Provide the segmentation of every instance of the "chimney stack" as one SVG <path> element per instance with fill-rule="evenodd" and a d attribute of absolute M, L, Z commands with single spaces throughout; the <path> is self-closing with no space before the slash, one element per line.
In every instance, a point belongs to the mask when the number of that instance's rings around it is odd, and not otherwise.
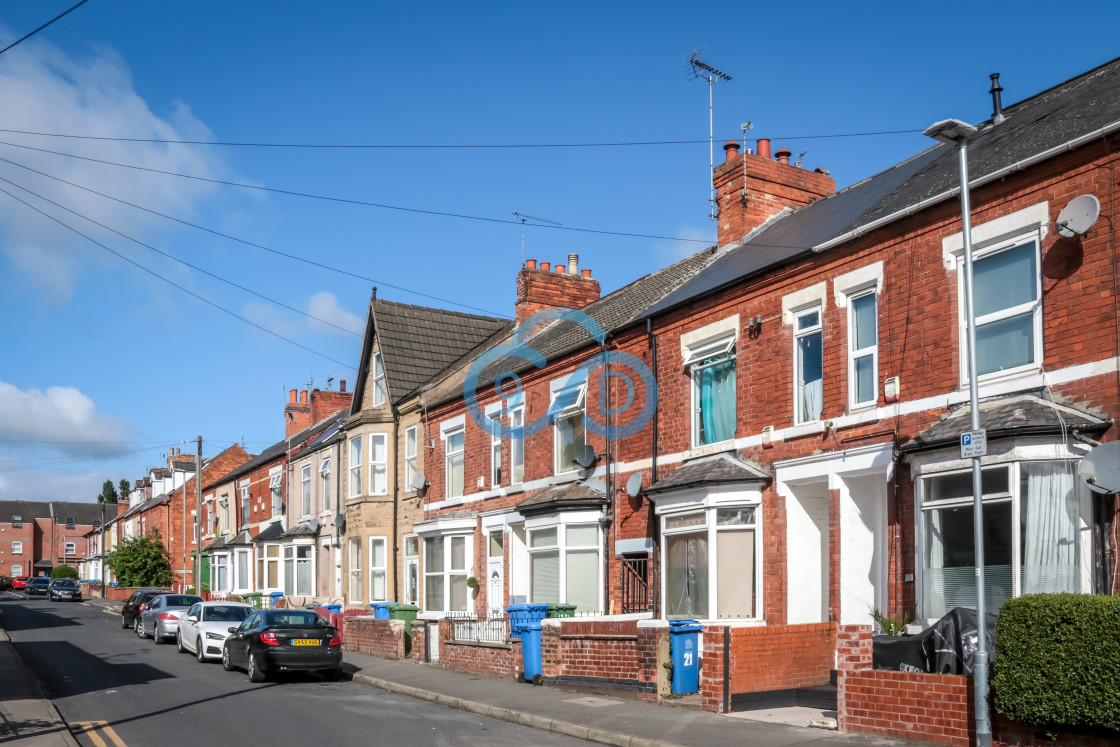
<path fill-rule="evenodd" d="M 302 401 L 300 401 L 301 391 L 293 388 L 289 394 L 289 400 L 284 409 L 285 438 L 288 438 L 312 424 L 311 417 L 311 408 L 307 402 L 307 391 L 302 391 Z"/>
<path fill-rule="evenodd" d="M 600 287 L 598 281 L 592 278 L 590 269 L 580 269 L 578 254 L 569 253 L 567 264 L 558 261 L 554 272 L 549 262 L 537 262 L 531 259 L 526 260 L 524 268 L 519 272 L 517 280 L 516 320 L 519 324 L 537 311 L 552 307 L 579 309 L 600 298 Z"/>

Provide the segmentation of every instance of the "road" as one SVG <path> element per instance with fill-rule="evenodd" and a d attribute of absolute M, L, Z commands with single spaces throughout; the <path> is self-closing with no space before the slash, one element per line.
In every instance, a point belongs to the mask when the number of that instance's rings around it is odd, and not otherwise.
<path fill-rule="evenodd" d="M 190 654 L 178 654 L 174 645 L 159 645 L 121 628 L 119 613 L 94 604 L 54 602 L 25 598 L 18 592 L 0 592 L 0 624 L 9 634 L 21 659 L 31 668 L 83 747 L 135 747 L 165 743 L 213 744 L 241 740 L 282 745 L 367 743 L 413 745 L 476 745 L 522 747 L 526 745 L 579 745 L 587 742 L 434 705 L 348 681 L 331 683 L 314 674 L 295 674 L 261 684 L 251 684 L 243 672 L 225 672 L 219 663 L 199 664 Z"/>

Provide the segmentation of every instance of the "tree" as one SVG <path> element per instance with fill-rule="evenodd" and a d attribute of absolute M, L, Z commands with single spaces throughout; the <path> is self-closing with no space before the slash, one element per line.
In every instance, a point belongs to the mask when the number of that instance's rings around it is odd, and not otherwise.
<path fill-rule="evenodd" d="M 153 532 L 146 535 L 126 540 L 107 556 L 106 563 L 114 572 L 121 586 L 142 586 L 161 587 L 170 586 L 173 578 L 170 556 L 158 533 Z"/>
<path fill-rule="evenodd" d="M 131 492 L 131 486 L 129 480 L 122 478 L 119 483 L 119 500 L 126 500 Z"/>
<path fill-rule="evenodd" d="M 50 575 L 51 579 L 66 578 L 79 578 L 78 570 L 72 566 L 65 564 L 56 567 L 51 570 Z"/>
<path fill-rule="evenodd" d="M 98 502 L 104 504 L 116 504 L 118 501 L 118 495 L 111 479 L 107 479 L 103 484 L 102 490 L 98 498 Z"/>

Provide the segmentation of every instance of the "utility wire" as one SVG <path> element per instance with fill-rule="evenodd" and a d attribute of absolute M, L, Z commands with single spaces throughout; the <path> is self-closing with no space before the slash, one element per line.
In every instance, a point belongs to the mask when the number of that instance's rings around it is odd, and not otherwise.
<path fill-rule="evenodd" d="M 82 0 L 66 11 L 47 22 L 9 45 L 0 51 L 0 55 L 22 42 L 34 35 L 73 11 L 89 0 Z"/>
<path fill-rule="evenodd" d="M 695 140 L 673 140 L 561 143 L 479 144 L 373 144 L 351 143 L 334 144 L 326 143 L 283 143 L 224 141 L 183 140 L 152 138 L 114 137 L 42 132 L 0 128 L 0 132 L 46 137 L 101 141 L 234 147 L 289 149 L 407 149 L 425 150 L 438 149 L 468 150 L 472 149 L 577 148 L 591 148 L 676 145 L 708 143 L 709 139 Z M 792 140 L 860 137 L 922 133 L 921 128 L 900 130 L 789 136 L 767 136 L 773 140 Z M 739 138 L 726 138 L 733 141 Z"/>
<path fill-rule="evenodd" d="M 340 197 L 336 197 L 229 181 L 116 162 L 3 141 L 0 141 L 0 145 L 4 145 L 107 165 L 172 176 L 209 183 L 318 200 L 371 207 L 411 213 L 455 218 L 500 224 L 521 226 L 520 221 L 406 207 Z M 546 224 L 542 224 L 537 227 L 603 235 L 653 239 L 714 245 L 712 240 L 696 239 L 613 231 Z"/>
<path fill-rule="evenodd" d="M 0 186 L 0 191 L 17 201 L 118 257 L 151 275 L 205 303 L 270 335 L 287 342 L 312 354 L 342 366 L 349 370 L 354 370 L 350 364 L 339 361 L 303 345 L 246 318 L 194 292 L 114 250 L 102 243 L 4 189 Z"/>
<path fill-rule="evenodd" d="M 0 180 L 14 187 L 117 235 L 138 245 L 240 290 L 310 319 L 357 337 L 364 335 L 315 316 L 229 280 L 159 249 L 74 210 L 18 184 L 0 175 Z"/>
<path fill-rule="evenodd" d="M 99 196 L 172 221 L 233 241 L 313 266 L 372 283 L 380 287 L 386 287 L 460 307 L 474 310 L 493 316 L 508 318 L 508 315 L 503 314 L 415 290 L 358 274 L 351 271 L 335 267 L 277 250 L 151 209 L 47 173 L 20 163 L 0 157 L 0 161 L 9 164 Z"/>

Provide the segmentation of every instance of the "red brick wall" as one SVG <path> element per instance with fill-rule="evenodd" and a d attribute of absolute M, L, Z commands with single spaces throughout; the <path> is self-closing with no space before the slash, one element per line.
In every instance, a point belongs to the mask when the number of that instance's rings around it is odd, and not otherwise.
<path fill-rule="evenodd" d="M 344 629 L 344 649 L 391 660 L 404 658 L 406 653 L 405 644 L 405 621 L 377 619 L 369 616 L 346 616 L 342 618 Z"/>
<path fill-rule="evenodd" d="M 516 305 L 516 320 L 519 324 L 534 313 L 543 309 L 555 307 L 578 309 L 600 298 L 600 286 L 598 280 L 551 270 L 534 269 L 527 266 L 520 271 L 517 278 Z"/>
<path fill-rule="evenodd" d="M 845 695 L 844 705 L 839 711 L 838 725 L 841 730 L 873 733 L 967 747 L 970 743 L 970 732 L 974 718 L 971 679 L 961 676 L 917 673 L 870 669 L 846 673 L 842 685 Z"/>
<path fill-rule="evenodd" d="M 36 521 L 28 516 L 22 516 L 21 526 L 15 529 L 11 523 L 11 516 L 0 516 L 4 531 L 0 535 L 0 575 L 15 576 L 12 572 L 12 566 L 17 564 L 21 567 L 19 576 L 30 576 L 33 572 L 33 565 L 38 558 L 36 554 Z M 12 541 L 22 542 L 21 551 L 18 555 L 12 554 Z"/>
<path fill-rule="evenodd" d="M 545 677 L 578 677 L 629 680 L 644 683 L 657 683 L 659 675 L 657 660 L 658 641 L 667 636 L 667 628 L 638 627 L 637 621 L 565 621 L 558 625 L 542 625 L 542 669 Z"/>
<path fill-rule="evenodd" d="M 438 633 L 440 637 L 439 658 L 439 665 L 444 668 L 502 678 L 515 679 L 519 672 L 523 671 L 522 663 L 521 644 L 518 640 L 508 644 L 484 644 L 452 641 L 452 621 L 448 619 L 441 619 L 438 626 Z"/>

